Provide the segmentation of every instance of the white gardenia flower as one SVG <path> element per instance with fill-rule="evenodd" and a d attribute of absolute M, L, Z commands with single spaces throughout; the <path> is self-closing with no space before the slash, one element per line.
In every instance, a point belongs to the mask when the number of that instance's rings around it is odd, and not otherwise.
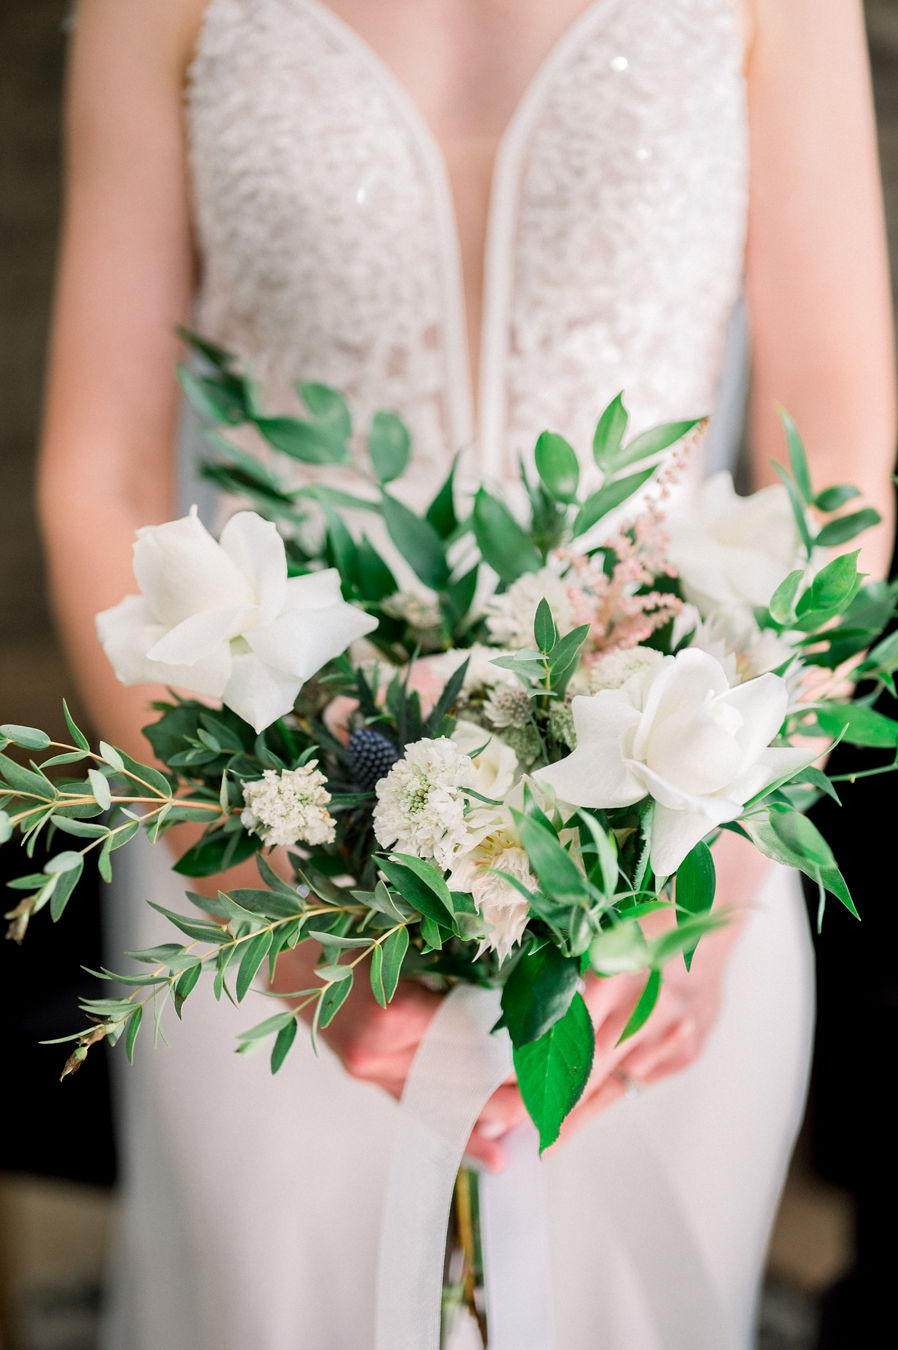
<path fill-rule="evenodd" d="M 475 786 L 476 774 L 472 760 L 447 737 L 435 739 L 424 738 L 406 747 L 405 754 L 375 786 L 377 801 L 373 814 L 374 833 L 381 846 L 436 862 L 445 869 L 467 837 L 465 814 L 467 800 L 464 789 Z"/>
<path fill-rule="evenodd" d="M 632 805 L 648 795 L 656 799 L 651 847 L 651 866 L 658 876 L 673 874 L 693 846 L 716 826 L 739 816 L 746 801 L 779 779 L 811 763 L 813 755 L 805 750 L 769 746 L 783 722 L 789 699 L 786 683 L 772 672 L 732 687 L 720 663 L 705 652 L 687 649 L 638 674 L 620 688 L 574 698 L 572 705 L 578 748 L 564 760 L 536 771 L 534 776 L 551 787 L 564 802 L 583 807 L 612 808 Z"/>
<path fill-rule="evenodd" d="M 536 571 L 523 574 L 502 594 L 494 595 L 484 603 L 483 610 L 491 640 L 497 645 L 513 649 L 530 648 L 534 643 L 534 619 L 540 600 L 546 598 L 559 633 L 563 636 L 575 627 L 573 608 L 568 594 L 569 586 L 551 567 L 545 567 Z"/>
<path fill-rule="evenodd" d="M 336 823 L 326 808 L 331 799 L 324 775 L 317 769 L 317 760 L 299 767 L 280 771 L 266 768 L 261 779 L 245 783 L 243 789 L 245 808 L 241 814 L 241 822 L 247 830 L 260 836 L 268 846 L 289 846 L 299 842 L 315 845 L 331 843 L 335 840 Z"/>
<path fill-rule="evenodd" d="M 744 497 L 736 494 L 730 473 L 722 471 L 709 477 L 689 500 L 671 510 L 666 526 L 670 537 L 669 557 L 678 572 L 685 597 L 705 615 L 727 606 L 764 606 L 788 573 L 808 566 L 786 489 L 779 483 Z"/>
<path fill-rule="evenodd" d="M 134 550 L 134 571 L 141 593 L 96 616 L 98 634 L 119 679 L 125 684 L 156 682 L 183 687 L 196 694 L 217 697 L 259 732 L 290 710 L 304 682 L 351 643 L 376 628 L 376 621 L 342 599 L 339 574 L 333 569 L 288 579 L 284 546 L 275 526 L 252 511 L 239 512 L 226 523 L 218 544 L 201 523 L 194 507 L 186 518 L 139 530 Z"/>

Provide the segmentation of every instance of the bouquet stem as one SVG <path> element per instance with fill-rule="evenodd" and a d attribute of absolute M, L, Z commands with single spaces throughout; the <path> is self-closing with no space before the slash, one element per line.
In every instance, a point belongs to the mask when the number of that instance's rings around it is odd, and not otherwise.
<path fill-rule="evenodd" d="M 476 1171 L 462 1166 L 457 1174 L 450 1213 L 444 1278 L 441 1344 L 443 1350 L 448 1350 L 452 1328 L 461 1317 L 476 1325 L 484 1350 L 488 1345 L 480 1224 L 479 1179 Z"/>

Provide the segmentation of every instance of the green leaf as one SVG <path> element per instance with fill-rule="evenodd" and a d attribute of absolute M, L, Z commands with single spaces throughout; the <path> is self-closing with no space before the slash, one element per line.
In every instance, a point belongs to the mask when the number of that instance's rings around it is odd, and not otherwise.
<path fill-rule="evenodd" d="M 325 989 L 320 999 L 318 1007 L 319 1012 L 318 1021 L 321 1028 L 326 1028 L 330 1023 L 348 996 L 353 986 L 352 972 L 350 969 L 350 978 L 334 983 Z"/>
<path fill-rule="evenodd" d="M 44 872 L 49 875 L 74 871 L 79 871 L 83 866 L 83 858 L 81 854 L 73 851 L 67 851 L 56 855 L 48 860 L 44 866 Z"/>
<path fill-rule="evenodd" d="M 771 810 L 769 814 L 770 825 L 777 836 L 790 851 L 805 858 L 809 862 L 825 868 L 836 864 L 830 847 L 817 828 L 810 820 L 799 812 Z"/>
<path fill-rule="evenodd" d="M 65 700 L 63 700 L 63 710 L 68 729 L 76 745 L 81 749 L 85 751 L 89 751 L 90 747 L 88 739 L 75 723 Z"/>
<path fill-rule="evenodd" d="M 295 1022 L 295 1016 L 290 1010 L 273 1015 L 246 1031 L 237 1034 L 237 1039 L 242 1042 L 253 1041 L 263 1039 L 281 1030 L 291 1022 Z"/>
<path fill-rule="evenodd" d="M 881 515 L 874 508 L 866 508 L 855 512 L 841 516 L 825 524 L 814 539 L 815 546 L 826 547 L 835 547 L 855 537 L 881 521 Z"/>
<path fill-rule="evenodd" d="M 649 959 L 648 944 L 636 919 L 624 919 L 601 931 L 589 947 L 589 959 L 592 969 L 602 976 L 611 976 L 624 973 L 632 973 L 645 967 Z"/>
<path fill-rule="evenodd" d="M 662 424 L 656 427 L 649 429 L 633 438 L 618 455 L 616 461 L 616 468 L 627 466 L 659 455 L 699 425 L 700 419 L 690 419 Z"/>
<path fill-rule="evenodd" d="M 264 438 L 277 450 L 305 463 L 342 465 L 350 462 L 351 452 L 348 443 L 328 429 L 297 418 L 283 417 L 255 418 L 255 424 Z"/>
<path fill-rule="evenodd" d="M 430 864 L 411 855 L 393 854 L 387 857 L 378 855 L 376 859 L 377 865 L 389 882 L 409 904 L 413 905 L 417 911 L 444 925 L 454 913 L 450 894 L 444 879 Z"/>
<path fill-rule="evenodd" d="M 442 539 L 447 539 L 457 528 L 458 524 L 454 503 L 454 476 L 457 458 L 454 461 L 448 475 L 428 507 L 426 513 L 426 518 L 435 529 Z"/>
<path fill-rule="evenodd" d="M 298 1029 L 298 1022 L 296 1016 L 291 1016 L 290 1021 L 284 1025 L 278 1033 L 271 1051 L 270 1064 L 272 1074 L 277 1073 L 281 1067 L 295 1040 Z"/>
<path fill-rule="evenodd" d="M 831 704 L 817 710 L 817 721 L 823 731 L 834 738 L 841 737 L 852 744 L 882 748 L 895 748 L 898 744 L 898 723 L 871 708 L 855 704 Z"/>
<path fill-rule="evenodd" d="M 813 543 L 808 524 L 804 503 L 796 485 L 783 466 L 775 461 L 770 462 L 786 488 L 796 525 L 806 553 L 810 557 L 813 550 Z"/>
<path fill-rule="evenodd" d="M 387 936 L 381 945 L 383 956 L 382 974 L 383 986 L 387 1002 L 391 1000 L 395 994 L 401 973 L 402 965 L 410 943 L 408 928 L 403 926 Z"/>
<path fill-rule="evenodd" d="M 527 855 L 544 891 L 556 899 L 587 901 L 589 897 L 589 888 L 585 876 L 574 860 L 561 843 L 553 830 L 547 829 L 531 817 L 512 809 L 513 817 Z"/>
<path fill-rule="evenodd" d="M 137 1005 L 132 1014 L 129 1020 L 125 1043 L 126 1054 L 129 1062 L 133 1064 L 135 1042 L 142 1021 L 143 1009 L 142 1005 Z"/>
<path fill-rule="evenodd" d="M 518 1046 L 538 1040 L 567 1012 L 580 980 L 580 963 L 578 959 L 567 957 L 552 943 L 546 943 L 536 951 L 530 946 L 516 963 L 503 988 L 501 998 L 503 1017 L 514 1045 Z"/>
<path fill-rule="evenodd" d="M 87 770 L 87 776 L 97 804 L 105 811 L 111 810 L 111 795 L 108 779 L 98 770 L 92 768 Z"/>
<path fill-rule="evenodd" d="M 53 814 L 50 818 L 50 822 L 65 833 L 78 837 L 89 838 L 100 838 L 109 835 L 109 826 Z"/>
<path fill-rule="evenodd" d="M 611 472 L 616 465 L 628 423 L 628 414 L 623 403 L 623 396 L 620 392 L 607 406 L 600 417 L 593 439 L 593 452 L 596 463 L 606 474 Z"/>
<path fill-rule="evenodd" d="M 682 925 L 689 916 L 703 914 L 710 910 L 715 895 L 716 883 L 716 870 L 711 850 L 703 840 L 696 844 L 677 869 L 675 895 L 677 908 L 676 913 L 678 925 Z M 690 970 L 695 948 L 684 952 L 685 969 Z"/>
<path fill-rule="evenodd" d="M 649 974 L 645 985 L 638 1001 L 619 1039 L 618 1045 L 629 1038 L 645 1024 L 657 1001 L 662 982 L 661 970 L 653 970 Z"/>
<path fill-rule="evenodd" d="M 392 572 L 382 557 L 372 545 L 366 536 L 362 535 L 356 546 L 356 553 L 358 565 L 358 573 L 357 582 L 360 594 L 365 600 L 377 602 L 394 593 L 398 589 L 396 580 Z"/>
<path fill-rule="evenodd" d="M 7 842 L 12 836 L 13 832 L 13 828 L 10 817 L 6 811 L 0 811 L 0 844 Z"/>
<path fill-rule="evenodd" d="M 210 876 L 225 870 L 251 856 L 261 848 L 261 840 L 243 831 L 227 832 L 220 829 L 204 837 L 184 854 L 172 867 L 177 874 L 192 877 Z"/>
<path fill-rule="evenodd" d="M 299 383 L 298 392 L 318 424 L 332 432 L 335 437 L 345 441 L 352 434 L 352 418 L 346 401 L 343 395 L 329 386 L 318 383 Z"/>
<path fill-rule="evenodd" d="M 372 949 L 369 969 L 370 985 L 376 1001 L 383 1009 L 387 1006 L 387 1000 L 383 978 L 383 953 L 380 945 L 375 945 Z"/>
<path fill-rule="evenodd" d="M 799 617 L 811 611 L 826 611 L 838 606 L 844 606 L 856 594 L 858 578 L 857 562 L 859 550 L 836 557 L 819 571 L 800 600 L 796 612 Z"/>
<path fill-rule="evenodd" d="M 568 503 L 576 501 L 580 470 L 576 452 L 566 439 L 555 433 L 545 431 L 538 438 L 534 452 L 534 460 L 539 477 L 550 495 L 557 500 Z"/>
<path fill-rule="evenodd" d="M 619 506 L 642 487 L 654 474 L 655 468 L 646 468 L 626 477 L 610 480 L 600 489 L 587 498 L 576 517 L 571 528 L 572 536 L 575 538 L 587 532 L 604 516 Z"/>
<path fill-rule="evenodd" d="M 810 475 L 803 443 L 793 420 L 784 409 L 780 408 L 779 414 L 785 428 L 790 465 L 795 484 L 805 504 L 811 504 L 813 497 Z"/>
<path fill-rule="evenodd" d="M 325 963 L 315 967 L 315 974 L 323 981 L 327 983 L 339 983 L 352 978 L 353 972 L 351 967 L 334 963 Z"/>
<path fill-rule="evenodd" d="M 79 854 L 58 855 L 78 860 L 54 876 L 54 883 L 50 904 L 51 919 L 55 922 L 60 918 L 81 876 L 83 869 L 83 857 Z M 49 865 L 45 870 L 49 870 Z"/>
<path fill-rule="evenodd" d="M 526 1107 L 539 1132 L 541 1153 L 558 1138 L 562 1123 L 579 1099 L 587 1083 L 593 1062 L 595 1035 L 589 1013 L 580 994 L 575 994 L 566 1013 L 540 1039 L 514 1048 L 513 1059 L 519 1086 Z"/>
<path fill-rule="evenodd" d="M 848 501 L 858 497 L 860 493 L 859 489 L 852 485 L 845 484 L 835 486 L 824 490 L 815 497 L 813 504 L 819 511 L 829 514 L 837 510 Z"/>
<path fill-rule="evenodd" d="M 242 1000 L 250 987 L 257 972 L 267 956 L 273 940 L 272 930 L 264 930 L 249 940 L 240 962 L 236 979 L 235 990 L 238 1003 Z"/>
<path fill-rule="evenodd" d="M 57 795 L 56 790 L 44 776 L 27 769 L 0 752 L 0 775 L 14 792 L 37 796 L 42 801 L 53 801 Z"/>
<path fill-rule="evenodd" d="M 51 739 L 46 733 L 39 729 L 17 724 L 2 724 L 0 728 L 0 735 L 22 748 L 38 751 L 46 749 L 51 743 Z"/>
<path fill-rule="evenodd" d="M 381 483 L 388 483 L 402 475 L 407 467 L 411 452 L 411 441 L 409 433 L 403 421 L 393 412 L 377 411 L 373 417 L 368 439 L 368 450 L 376 476 Z"/>
<path fill-rule="evenodd" d="M 555 647 L 558 638 L 558 633 L 548 600 L 544 596 L 540 601 L 537 608 L 534 621 L 534 637 L 537 648 L 546 655 Z"/>
<path fill-rule="evenodd" d="M 177 366 L 178 379 L 188 401 L 202 419 L 231 426 L 237 425 L 246 420 L 247 409 L 243 391 L 243 383 L 238 376 L 199 376 L 182 363 Z"/>
<path fill-rule="evenodd" d="M 800 570 L 794 570 L 782 581 L 774 592 L 769 603 L 770 614 L 778 624 L 788 624 L 793 615 L 796 598 L 805 574 Z"/>
<path fill-rule="evenodd" d="M 417 514 L 384 491 L 382 498 L 382 511 L 387 530 L 393 542 L 419 579 L 432 589 L 438 591 L 445 589 L 448 583 L 449 570 L 444 543 L 431 523 Z"/>
<path fill-rule="evenodd" d="M 195 987 L 201 976 L 203 967 L 202 961 L 198 960 L 183 971 L 175 983 L 173 992 L 176 1014 L 180 1019 L 183 1003 Z"/>
<path fill-rule="evenodd" d="M 509 585 L 526 572 L 538 571 L 543 566 L 543 560 L 528 534 L 514 518 L 506 506 L 484 488 L 479 488 L 474 500 L 472 522 L 475 539 L 485 562 L 495 570 L 504 585 Z"/>

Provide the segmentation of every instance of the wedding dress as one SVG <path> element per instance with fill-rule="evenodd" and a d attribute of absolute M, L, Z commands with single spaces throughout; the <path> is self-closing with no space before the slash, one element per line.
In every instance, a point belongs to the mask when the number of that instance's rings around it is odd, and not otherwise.
<path fill-rule="evenodd" d="M 346 392 L 360 427 L 378 406 L 399 410 L 415 438 L 411 501 L 428 499 L 459 448 L 482 478 L 501 483 L 544 427 L 562 432 L 585 454 L 599 410 L 624 389 L 635 429 L 712 409 L 719 389 L 728 323 L 740 293 L 746 210 L 745 98 L 736 0 L 593 0 L 545 57 L 504 132 L 495 162 L 485 259 L 484 314 L 476 401 L 469 369 L 464 293 L 450 179 L 436 139 L 385 62 L 320 0 L 210 0 L 189 78 L 186 111 L 202 275 L 194 326 L 250 358 L 275 411 L 283 411 L 296 378 L 326 382 Z M 389 1097 L 348 1077 L 325 1048 L 317 1060 L 301 1035 L 282 1072 L 271 1078 L 266 1057 L 235 1057 L 233 1036 L 267 1014 L 257 995 L 236 1010 L 198 992 L 163 1048 L 139 1043 L 135 1067 L 122 1066 L 124 1174 L 120 1258 L 104 1339 L 108 1350 L 366 1350 L 371 1344 L 377 1234 L 396 1106 Z M 764 1250 L 804 1099 L 812 1016 L 811 961 L 803 907 L 792 879 L 773 871 L 755 903 L 728 970 L 720 1019 L 696 1065 L 601 1114 L 545 1164 L 558 1350 L 695 1350 L 713 1317 L 722 1319 L 717 1345 L 749 1350 Z M 181 885 L 166 868 L 163 849 L 118 856 L 117 945 L 140 946 L 168 938 L 143 898 L 177 907 Z M 706 1270 L 708 1305 L 688 1304 L 670 1258 L 686 1244 Z M 695 458 L 682 490 L 704 470 Z"/>

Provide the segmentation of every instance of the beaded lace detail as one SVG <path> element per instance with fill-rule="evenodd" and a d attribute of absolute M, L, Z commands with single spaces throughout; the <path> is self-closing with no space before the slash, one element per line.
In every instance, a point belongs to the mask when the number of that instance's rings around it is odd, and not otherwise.
<path fill-rule="evenodd" d="M 319 0 L 210 0 L 190 74 L 187 101 L 198 237 L 204 264 L 196 322 L 203 331 L 250 357 L 279 412 L 295 379 L 319 380 L 345 390 L 363 426 L 376 407 L 393 407 L 407 419 L 416 442 L 415 479 L 425 497 L 458 449 L 467 445 L 478 476 L 503 479 L 545 426 L 567 435 L 587 459 L 597 412 L 618 390 L 625 389 L 634 426 L 710 411 L 722 358 L 726 326 L 741 283 L 746 197 L 746 137 L 740 39 L 735 0 L 593 0 L 547 56 L 520 102 L 497 151 L 489 220 L 479 387 L 480 427 L 473 423 L 464 302 L 452 196 L 441 150 L 409 98 L 373 49 Z"/>

